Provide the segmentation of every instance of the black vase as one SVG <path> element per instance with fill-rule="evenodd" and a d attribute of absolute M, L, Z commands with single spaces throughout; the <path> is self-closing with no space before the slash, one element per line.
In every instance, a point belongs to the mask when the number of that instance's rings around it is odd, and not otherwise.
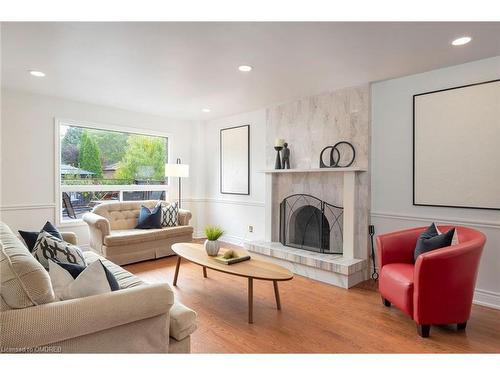
<path fill-rule="evenodd" d="M 275 163 L 275 169 L 282 169 L 282 166 L 280 152 L 283 148 L 284 147 L 279 146 L 275 146 L 274 148 L 277 152 Z"/>

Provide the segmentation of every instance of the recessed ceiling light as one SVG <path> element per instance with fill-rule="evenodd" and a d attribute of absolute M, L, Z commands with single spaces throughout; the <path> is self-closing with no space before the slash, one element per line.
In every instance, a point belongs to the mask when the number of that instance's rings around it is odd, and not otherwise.
<path fill-rule="evenodd" d="M 242 65 L 238 67 L 239 71 L 246 72 L 248 72 L 252 70 L 252 67 L 247 65 Z"/>
<path fill-rule="evenodd" d="M 46 74 L 40 71 L 32 70 L 29 71 L 29 72 L 32 76 L 39 77 L 45 77 L 46 75 Z"/>
<path fill-rule="evenodd" d="M 201 110 L 203 111 L 201 112 L 207 113 L 211 112 L 211 109 L 205 108 Z"/>
<path fill-rule="evenodd" d="M 469 43 L 472 39 L 472 38 L 468 36 L 464 36 L 456 39 L 452 41 L 452 45 L 457 46 L 465 45 L 465 44 Z"/>

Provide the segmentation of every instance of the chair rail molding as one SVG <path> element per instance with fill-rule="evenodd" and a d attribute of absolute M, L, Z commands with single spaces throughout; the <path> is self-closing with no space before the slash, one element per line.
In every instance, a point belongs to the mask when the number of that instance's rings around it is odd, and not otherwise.
<path fill-rule="evenodd" d="M 472 219 L 468 219 L 448 217 L 436 217 L 417 215 L 385 212 L 371 211 L 371 217 L 386 219 L 390 219 L 410 221 L 429 222 L 436 222 L 446 224 L 446 223 L 466 226 L 469 225 L 479 227 L 496 229 L 500 229 L 500 222 L 495 221 L 491 221 Z"/>
<path fill-rule="evenodd" d="M 232 200 L 227 199 L 215 198 L 187 198 L 183 200 L 184 202 L 197 203 L 207 203 L 226 204 L 235 205 L 246 206 L 265 207 L 265 202 L 255 201 Z"/>
<path fill-rule="evenodd" d="M 35 203 L 31 204 L 16 204 L 4 205 L 0 206 L 0 211 L 16 211 L 23 210 L 21 211 L 28 210 L 51 209 L 55 209 L 56 205 L 55 203 Z"/>

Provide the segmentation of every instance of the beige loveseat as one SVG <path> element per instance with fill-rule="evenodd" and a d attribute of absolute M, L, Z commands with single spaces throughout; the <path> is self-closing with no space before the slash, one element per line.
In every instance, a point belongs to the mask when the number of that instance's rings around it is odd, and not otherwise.
<path fill-rule="evenodd" d="M 94 251 L 115 263 L 121 265 L 172 255 L 171 245 L 180 242 L 191 242 L 193 235 L 193 227 L 188 224 L 192 214 L 186 210 L 179 210 L 178 217 L 179 226 L 156 229 L 135 229 L 137 224 L 141 205 L 152 208 L 159 202 L 155 200 L 142 201 L 114 202 L 98 204 L 91 213 L 84 214 L 83 219 L 89 226 L 90 246 Z"/>
<path fill-rule="evenodd" d="M 0 223 L 0 276 L 1 280 L 0 295 L 0 352 L 36 352 L 119 353 L 190 353 L 190 336 L 196 329 L 196 312 L 174 301 L 174 295 L 168 284 L 146 284 L 135 276 L 118 266 L 90 251 L 82 253 L 88 263 L 100 259 L 103 263 L 116 277 L 121 290 L 88 297 L 56 302 L 48 273 L 4 223 Z M 76 236 L 71 233 L 63 233 L 64 240 L 76 244 Z"/>

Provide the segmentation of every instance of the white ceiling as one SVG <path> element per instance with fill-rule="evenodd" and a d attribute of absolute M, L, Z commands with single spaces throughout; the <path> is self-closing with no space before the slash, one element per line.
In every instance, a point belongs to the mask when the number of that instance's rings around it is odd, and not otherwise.
<path fill-rule="evenodd" d="M 104 105 L 186 119 L 210 119 L 260 108 L 268 105 L 334 89 L 416 73 L 493 56 L 500 55 L 500 23 L 249 23 L 111 23 L 3 23 L 1 32 L 2 42 L 2 86 Z M 474 38 L 468 45 L 457 47 L 449 45 L 453 38 L 468 34 Z M 26 72 L 31 69 L 40 70 L 48 75 L 44 78 L 34 78 Z M 236 68 L 243 64 L 254 66 L 254 71 L 242 74 Z M 211 108 L 211 113 L 202 113 L 201 108 Z"/>

